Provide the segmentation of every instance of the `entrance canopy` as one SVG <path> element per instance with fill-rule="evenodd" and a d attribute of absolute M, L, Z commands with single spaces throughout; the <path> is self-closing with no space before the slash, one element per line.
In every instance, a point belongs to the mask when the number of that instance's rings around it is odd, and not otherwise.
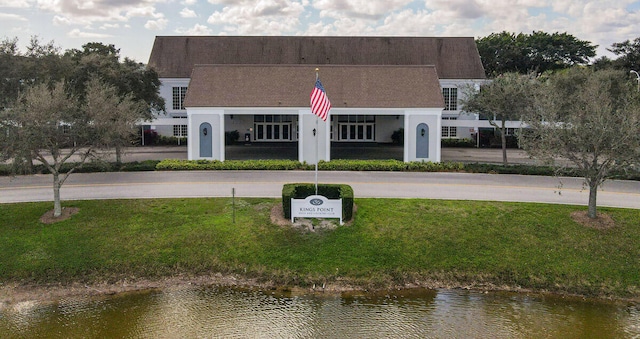
<path fill-rule="evenodd" d="M 184 104 L 187 108 L 194 107 L 304 107 L 309 106 L 309 96 L 315 82 L 316 66 L 286 65 L 195 65 Z M 323 65 L 319 70 L 319 75 L 333 107 L 386 108 L 434 108 L 445 107 L 435 66 L 343 66 Z"/>
<path fill-rule="evenodd" d="M 296 116 L 299 151 L 299 160 L 314 163 L 316 159 L 330 161 L 331 121 L 316 123 L 316 117 L 310 111 L 310 94 L 315 83 L 316 67 L 303 65 L 195 65 L 184 102 L 189 120 L 189 159 L 207 158 L 198 147 L 207 147 L 210 138 L 214 149 L 212 159 L 224 160 L 224 150 L 225 116 L 260 114 L 276 114 Z M 439 161 L 440 116 L 445 104 L 435 66 L 392 65 L 379 66 L 323 65 L 319 70 L 319 75 L 332 105 L 331 115 L 381 115 L 404 116 L 405 142 L 405 161 L 420 160 Z M 422 123 L 427 123 L 431 132 L 423 143 L 432 150 L 421 154 L 432 154 L 427 158 L 420 158 L 415 146 L 416 126 Z M 210 123 L 215 133 L 197 133 Z M 321 155 L 315 159 L 315 152 Z M 317 152 L 314 145 L 319 145 Z"/>

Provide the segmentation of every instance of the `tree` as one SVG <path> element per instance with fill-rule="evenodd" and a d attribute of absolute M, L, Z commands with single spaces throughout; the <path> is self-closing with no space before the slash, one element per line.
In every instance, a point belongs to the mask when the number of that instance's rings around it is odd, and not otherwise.
<path fill-rule="evenodd" d="M 149 110 L 145 111 L 141 119 L 152 119 L 152 111 L 165 111 L 164 100 L 159 94 L 159 88 L 161 84 L 156 71 L 126 57 L 121 63 L 119 51 L 114 45 L 106 45 L 96 42 L 84 44 L 82 50 L 70 49 L 65 54 L 72 62 L 74 69 L 68 81 L 76 93 L 84 94 L 86 84 L 93 75 L 97 75 L 105 82 L 117 88 L 120 95 L 132 94 L 135 100 L 141 100 L 147 103 Z"/>
<path fill-rule="evenodd" d="M 95 112 L 88 112 L 90 116 L 94 117 L 93 123 L 103 128 L 101 140 L 96 140 L 96 145 L 100 148 L 110 148 L 114 147 L 118 150 L 128 145 L 130 141 L 137 133 L 136 124 L 144 114 L 149 111 L 144 101 L 135 99 L 131 92 L 121 97 L 116 87 L 103 83 L 97 76 L 93 76 L 89 81 L 85 98 L 86 110 L 95 110 Z"/>
<path fill-rule="evenodd" d="M 481 86 L 479 91 L 468 88 L 466 98 L 462 100 L 463 110 L 467 112 L 473 112 L 478 113 L 484 118 L 488 119 L 490 124 L 494 127 L 500 130 L 503 156 L 503 164 L 507 166 L 506 131 L 507 133 L 506 121 L 520 121 L 525 110 L 532 106 L 534 97 L 533 95 L 536 82 L 535 77 L 531 74 L 524 75 L 516 73 L 506 73 L 499 76 L 492 81 Z"/>
<path fill-rule="evenodd" d="M 6 38 L 0 42 L 0 110 L 7 108 L 16 98 L 20 90 L 21 84 L 19 73 L 23 59 L 23 58 L 19 53 L 17 46 L 17 38 L 11 39 Z"/>
<path fill-rule="evenodd" d="M 0 144 L 7 155 L 12 156 L 28 154 L 30 158 L 40 162 L 53 174 L 54 216 L 61 216 L 60 188 L 71 174 L 83 165 L 88 159 L 98 157 L 97 150 L 111 144 L 113 138 L 123 137 L 124 131 L 129 127 L 131 122 L 113 118 L 124 112 L 134 111 L 141 106 L 129 97 L 116 96 L 117 90 L 95 79 L 89 82 L 84 101 L 78 100 L 77 96 L 68 94 L 63 82 L 55 82 L 51 88 L 46 84 L 38 84 L 30 87 L 20 95 L 14 107 L 0 112 Z M 78 157 L 79 161 L 71 163 L 72 157 Z M 71 168 L 67 170 L 62 166 L 66 164 Z"/>
<path fill-rule="evenodd" d="M 535 31 L 531 34 L 520 33 L 516 34 L 503 31 L 476 40 L 479 53 L 487 76 L 492 77 L 509 72 L 515 72 L 525 74 L 531 72 L 543 73 L 588 63 L 590 58 L 596 56 L 596 46 L 587 41 L 580 40 L 567 33 L 555 33 L 551 34 L 539 31 Z"/>
<path fill-rule="evenodd" d="M 155 70 L 146 67 L 142 64 L 127 58 L 120 62 L 119 50 L 113 45 L 106 45 L 93 41 L 82 46 L 82 50 L 73 49 L 66 52 L 65 56 L 70 59 L 73 65 L 73 71 L 69 77 L 68 81 L 74 92 L 83 97 L 87 84 L 93 76 L 98 76 L 105 82 L 116 88 L 120 96 L 131 95 L 133 100 L 147 103 L 147 110 L 136 110 L 138 121 L 152 120 L 154 112 L 164 111 L 164 100 L 159 94 L 160 81 Z M 116 142 L 112 145 L 116 152 L 116 162 L 121 163 L 122 148 L 128 145 L 135 134 L 129 134 L 127 139 Z"/>
<path fill-rule="evenodd" d="M 50 85 L 55 82 L 64 79 L 68 71 L 67 64 L 60 53 L 60 48 L 55 46 L 54 42 L 42 43 L 37 36 L 32 36 L 25 54 L 21 53 L 17 47 L 18 38 L 6 39 L 0 43 L 0 110 L 11 109 L 17 98 L 27 87 L 39 83 L 46 83 Z M 32 160 L 29 155 L 14 154 L 12 163 L 15 169 L 21 173 L 32 173 L 33 169 Z"/>
<path fill-rule="evenodd" d="M 635 70 L 640 72 L 640 37 L 639 37 L 632 41 L 628 40 L 620 43 L 613 43 L 611 48 L 606 49 L 615 54 L 618 58 L 613 61 L 614 67 L 628 71 L 631 70 Z"/>
<path fill-rule="evenodd" d="M 533 109 L 528 111 L 525 120 L 529 127 L 528 132 L 521 137 L 521 143 L 531 156 L 553 163 L 554 159 L 560 158 L 568 160 L 585 180 L 585 185 L 589 187 L 588 217 L 597 218 L 596 202 L 598 187 L 614 173 L 626 170 L 633 166 L 640 156 L 640 95 L 624 71 L 607 70 L 595 71 L 584 68 L 574 68 L 554 75 L 540 87 Z"/>

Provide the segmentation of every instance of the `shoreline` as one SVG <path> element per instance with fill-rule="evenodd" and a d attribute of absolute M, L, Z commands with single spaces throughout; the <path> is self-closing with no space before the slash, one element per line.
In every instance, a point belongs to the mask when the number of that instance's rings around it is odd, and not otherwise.
<path fill-rule="evenodd" d="M 179 289 L 219 287 L 262 290 L 301 295 L 319 294 L 338 295 L 345 293 L 375 293 L 416 289 L 439 290 L 460 290 L 473 291 L 481 293 L 494 293 L 505 292 L 523 294 L 533 294 L 587 300 L 615 302 L 640 303 L 640 297 L 619 297 L 611 295 L 584 295 L 558 291 L 538 290 L 516 286 L 498 286 L 490 283 L 472 284 L 461 284 L 453 282 L 432 281 L 428 280 L 400 285 L 394 285 L 383 288 L 368 288 L 345 282 L 332 282 L 322 286 L 314 286 L 279 285 L 273 282 L 262 282 L 257 279 L 233 275 L 225 275 L 218 273 L 213 275 L 189 277 L 187 276 L 178 276 L 155 279 L 139 279 L 129 280 L 125 279 L 114 283 L 93 283 L 89 284 L 78 282 L 63 284 L 47 285 L 11 283 L 0 283 L 0 310 L 23 303 L 51 304 L 67 298 L 94 298 L 115 296 L 130 293 L 141 293 L 155 291 L 167 291 Z"/>

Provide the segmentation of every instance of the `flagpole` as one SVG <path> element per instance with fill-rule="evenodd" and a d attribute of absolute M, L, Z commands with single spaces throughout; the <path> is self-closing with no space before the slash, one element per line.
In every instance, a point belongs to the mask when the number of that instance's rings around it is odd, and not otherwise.
<path fill-rule="evenodd" d="M 316 115 L 316 126 L 314 132 L 314 136 L 316 140 L 315 147 L 315 153 L 316 157 L 315 166 L 315 195 L 318 195 L 318 149 L 319 139 L 317 135 L 318 133 L 319 135 L 319 128 L 318 130 L 319 125 L 318 121 L 320 117 Z M 318 81 L 319 75 L 319 68 L 315 68 L 316 74 L 316 81 Z"/>

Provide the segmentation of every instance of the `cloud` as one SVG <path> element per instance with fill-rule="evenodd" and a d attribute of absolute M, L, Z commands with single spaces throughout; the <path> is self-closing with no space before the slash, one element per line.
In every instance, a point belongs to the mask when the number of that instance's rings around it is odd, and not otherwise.
<path fill-rule="evenodd" d="M 445 18 L 452 19 L 476 19 L 486 14 L 486 10 L 480 1 L 473 0 L 469 1 L 465 0 L 426 0 L 426 7 L 436 12 Z"/>
<path fill-rule="evenodd" d="M 0 20 L 5 21 L 19 21 L 28 22 L 28 19 L 20 15 L 15 14 L 1 13 L 0 14 Z"/>
<path fill-rule="evenodd" d="M 423 10 L 415 12 L 407 9 L 390 15 L 386 17 L 382 25 L 378 26 L 376 29 L 376 34 L 387 35 L 423 36 L 437 36 L 439 28 L 437 24 L 438 20 L 437 16 L 430 12 Z"/>
<path fill-rule="evenodd" d="M 149 30 L 162 30 L 167 27 L 168 21 L 165 17 L 161 17 L 155 20 L 151 20 L 147 21 L 144 27 Z"/>
<path fill-rule="evenodd" d="M 0 0 L 0 9 L 1 7 L 14 8 L 28 8 L 32 6 L 34 2 L 34 0 Z"/>
<path fill-rule="evenodd" d="M 134 17 L 149 17 L 157 19 L 161 14 L 157 13 L 154 5 L 167 1 L 165 0 L 97 0 L 89 1 L 67 0 L 37 0 L 37 6 L 39 10 L 52 12 L 56 15 L 58 24 L 65 22 L 81 25 L 85 25 L 95 22 L 125 22 Z"/>
<path fill-rule="evenodd" d="M 183 18 L 193 18 L 197 17 L 197 16 L 196 12 L 186 7 L 185 8 L 184 7 L 180 13 L 180 16 Z"/>
<path fill-rule="evenodd" d="M 204 25 L 197 24 L 193 27 L 188 29 L 184 29 L 180 28 L 176 29 L 175 32 L 182 35 L 211 35 L 212 33 L 211 29 Z"/>
<path fill-rule="evenodd" d="M 56 15 L 55 17 L 54 15 L 53 22 L 54 26 L 62 26 L 71 25 L 72 23 L 70 19 L 68 18 Z"/>
<path fill-rule="evenodd" d="M 183 5 L 193 5 L 197 3 L 197 0 L 185 0 L 180 3 Z"/>
<path fill-rule="evenodd" d="M 210 3 L 227 4 L 221 11 L 217 11 L 210 15 L 207 22 L 212 25 L 222 25 L 227 33 L 240 34 L 258 34 L 275 35 L 294 32 L 300 24 L 299 16 L 304 12 L 304 7 L 305 1 L 285 0 L 262 0 L 257 3 L 246 0 L 209 0 Z"/>
<path fill-rule="evenodd" d="M 120 28 L 120 25 L 118 24 L 112 24 L 106 23 L 99 27 L 101 28 L 98 29 L 105 30 L 112 29 L 116 29 Z"/>
<path fill-rule="evenodd" d="M 342 19 L 347 18 L 378 20 L 383 18 L 385 14 L 401 10 L 414 0 L 390 0 L 386 1 L 374 0 L 315 0 L 312 6 L 320 11 L 320 16 Z"/>
<path fill-rule="evenodd" d="M 113 36 L 108 34 L 103 34 L 87 32 L 80 31 L 80 29 L 74 29 L 66 34 L 68 35 L 66 36 L 73 38 L 109 38 Z"/>

